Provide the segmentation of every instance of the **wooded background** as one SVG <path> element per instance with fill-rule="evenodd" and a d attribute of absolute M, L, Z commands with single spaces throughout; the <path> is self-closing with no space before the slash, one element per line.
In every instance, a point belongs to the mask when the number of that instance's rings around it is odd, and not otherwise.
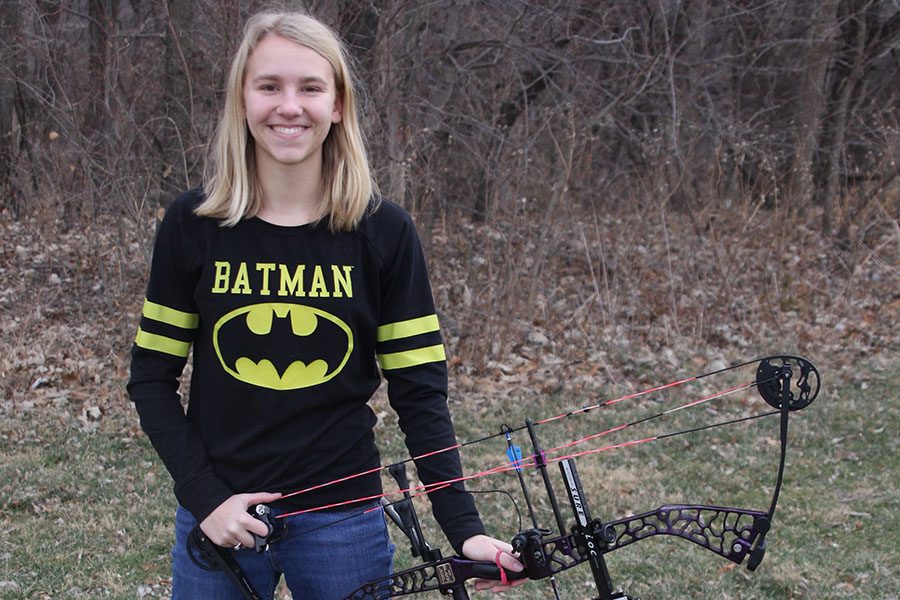
<path fill-rule="evenodd" d="M 494 0 L 490 1 L 320 0 L 275 3 L 252 0 L 0 0 L 0 221 L 25 226 L 10 236 L 9 259 L 28 277 L 10 280 L 9 294 L 32 297 L 38 289 L 71 305 L 60 314 L 120 314 L 122 346 L 130 342 L 158 217 L 178 192 L 202 184 L 205 157 L 222 106 L 225 75 L 247 16 L 264 8 L 306 9 L 333 26 L 349 44 L 363 92 L 362 111 L 374 168 L 383 194 L 402 203 L 415 216 L 432 266 L 436 300 L 458 381 L 478 371 L 492 381 L 509 375 L 511 356 L 534 368 L 534 379 L 572 383 L 553 365 L 608 360 L 607 378 L 639 356 L 658 357 L 663 348 L 685 357 L 701 346 L 709 356 L 738 356 L 752 347 L 766 352 L 787 326 L 796 332 L 788 346 L 814 349 L 843 322 L 866 325 L 856 349 L 879 348 L 888 342 L 900 302 L 895 290 L 900 249 L 900 128 L 900 7 L 896 0 L 564 1 Z M 70 235 L 48 255 L 41 248 L 62 234 Z"/>
<path fill-rule="evenodd" d="M 323 18 L 345 37 L 357 62 L 370 153 L 382 190 L 412 211 L 425 244 L 450 368 L 450 401 L 460 439 L 475 439 L 501 424 L 570 409 L 774 353 L 806 355 L 822 372 L 824 396 L 792 423 L 790 462 L 771 558 L 752 579 L 712 561 L 653 550 L 615 560 L 621 583 L 642 597 L 823 598 L 896 597 L 897 547 L 889 531 L 897 531 L 896 454 L 900 343 L 900 130 L 898 124 L 900 9 L 897 0 L 730 0 L 410 1 L 290 2 Z M 171 482 L 140 429 L 125 392 L 131 348 L 143 305 L 149 253 L 162 209 L 183 189 L 201 185 L 204 157 L 222 104 L 225 73 L 246 16 L 270 3 L 241 0 L 0 0 L 0 598 L 168 598 Z M 608 458 L 578 465 L 604 515 L 684 499 L 767 501 L 771 470 L 746 471 L 776 459 L 777 432 L 750 429 Z M 403 456 L 383 391 L 373 400 L 387 461 Z M 733 397 L 729 406 L 701 406 L 710 421 L 757 411 L 753 400 Z M 509 524 L 509 505 L 482 511 Z M 497 461 L 497 454 L 466 466 L 474 473 Z M 596 412 L 594 424 L 624 418 Z M 656 409 L 638 405 L 628 422 Z M 713 393 L 702 378 L 696 396 Z M 594 593 L 580 586 L 574 598 Z"/>
<path fill-rule="evenodd" d="M 821 231 L 850 243 L 854 225 L 869 219 L 874 201 L 897 195 L 899 10 L 896 0 L 584 1 L 533 2 L 522 0 L 416 2 L 411 0 L 281 2 L 281 7 L 305 8 L 329 23 L 349 42 L 365 92 L 364 113 L 372 159 L 383 191 L 424 219 L 455 214 L 488 221 L 529 204 L 543 214 L 628 203 L 636 207 L 667 205 L 702 215 L 706 207 L 750 203 L 795 209 L 821 207 Z M 273 4 L 248 0 L 1 0 L 0 17 L 0 203 L 16 215 L 61 215 L 69 223 L 108 214 L 130 218 L 164 205 L 181 189 L 201 184 L 205 153 L 222 103 L 225 72 L 247 15 Z"/>
<path fill-rule="evenodd" d="M 511 362 L 521 361 L 552 389 L 572 381 L 553 365 L 634 363 L 634 356 L 689 355 L 699 342 L 709 356 L 738 355 L 743 344 L 766 352 L 789 326 L 791 348 L 818 348 L 840 322 L 861 323 L 862 304 L 873 316 L 856 348 L 880 348 L 887 342 L 900 301 L 895 289 L 900 248 L 900 128 L 900 8 L 895 0 L 832 0 L 687 2 L 614 0 L 601 2 L 312 0 L 280 3 L 282 8 L 308 10 L 333 26 L 348 42 L 363 92 L 362 109 L 371 157 L 383 193 L 412 211 L 429 255 L 444 333 L 460 382 L 470 373 L 513 378 Z M 30 272 L 25 287 L 61 284 L 74 310 L 111 314 L 112 292 L 138 307 L 157 218 L 179 191 L 201 185 L 205 156 L 222 105 L 225 74 L 247 16 L 274 4 L 249 0 L 0 0 L 0 214 L 41 234 L 10 249 Z M 77 258 L 29 250 L 38 238 L 64 232 L 88 234 L 83 243 L 66 237 Z M 133 334 L 130 303 L 121 323 L 123 341 Z M 103 306 L 91 306 L 99 289 L 107 289 Z"/>

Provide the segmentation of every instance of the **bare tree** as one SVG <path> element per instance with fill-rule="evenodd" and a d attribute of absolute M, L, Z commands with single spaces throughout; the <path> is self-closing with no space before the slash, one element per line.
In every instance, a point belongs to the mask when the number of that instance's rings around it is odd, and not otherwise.
<path fill-rule="evenodd" d="M 344 35 L 358 63 L 373 164 L 385 191 L 431 223 L 459 218 L 514 221 L 522 210 L 546 210 L 557 216 L 627 202 L 643 207 L 671 206 L 694 214 L 701 229 L 706 212 L 745 201 L 776 208 L 821 205 L 824 230 L 843 236 L 897 172 L 889 157 L 897 146 L 897 48 L 900 16 L 891 0 L 835 0 L 782 3 L 765 0 L 730 0 L 720 3 L 612 0 L 600 4 L 583 0 L 540 4 L 523 0 L 419 3 L 412 0 L 352 0 L 336 3 L 315 0 L 302 4 Z M 0 103 L 4 204 L 27 211 L 60 210 L 69 217 L 121 212 L 129 218 L 172 197 L 178 190 L 202 183 L 202 166 L 221 104 L 227 64 L 245 18 L 264 4 L 261 0 L 194 1 L 6 0 L 0 7 L 4 37 Z"/>
<path fill-rule="evenodd" d="M 165 52 L 164 81 L 160 115 L 161 123 L 158 134 L 162 161 L 160 172 L 162 193 L 172 196 L 189 187 L 192 174 L 187 162 L 191 157 L 189 149 L 196 141 L 194 120 L 202 116 L 196 113 L 191 68 L 195 64 L 192 39 L 193 3 L 188 0 L 165 0 Z"/>
<path fill-rule="evenodd" d="M 13 179 L 19 143 L 19 120 L 16 109 L 16 100 L 18 89 L 17 81 L 21 74 L 22 57 L 18 50 L 20 46 L 20 24 L 18 7 L 13 2 L 3 0 L 0 4 L 0 65 L 0 105 L 0 206 L 9 206 L 15 215 L 19 213 L 21 192 Z"/>

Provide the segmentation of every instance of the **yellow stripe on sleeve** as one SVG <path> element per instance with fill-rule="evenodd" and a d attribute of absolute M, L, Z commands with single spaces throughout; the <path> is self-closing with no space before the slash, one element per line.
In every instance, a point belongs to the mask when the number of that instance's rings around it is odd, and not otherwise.
<path fill-rule="evenodd" d="M 416 366 L 429 363 L 447 360 L 443 344 L 436 345 L 407 351 L 377 355 L 377 358 L 383 370 L 390 370 Z"/>
<path fill-rule="evenodd" d="M 145 299 L 143 310 L 143 316 L 153 320 L 175 326 L 184 329 L 196 329 L 199 325 L 199 314 L 185 312 L 164 306 Z"/>
<path fill-rule="evenodd" d="M 382 342 L 411 337 L 422 334 L 439 331 L 439 325 L 438 318 L 436 314 L 426 316 L 417 318 L 383 325 L 378 327 L 377 332 L 377 341 Z"/>
<path fill-rule="evenodd" d="M 186 342 L 159 335 L 146 332 L 139 328 L 137 334 L 135 341 L 136 345 L 142 348 L 161 352 L 175 356 L 185 358 L 187 357 L 191 346 L 190 342 Z"/>

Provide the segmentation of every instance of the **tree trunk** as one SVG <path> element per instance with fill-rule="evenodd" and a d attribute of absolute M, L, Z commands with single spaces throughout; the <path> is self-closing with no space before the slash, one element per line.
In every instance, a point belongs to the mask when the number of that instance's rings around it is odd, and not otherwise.
<path fill-rule="evenodd" d="M 860 9 L 853 16 L 852 22 L 856 24 L 846 32 L 845 47 L 847 51 L 838 56 L 838 60 L 851 65 L 849 73 L 833 87 L 836 96 L 831 127 L 830 144 L 827 150 L 827 157 L 825 179 L 821 194 L 820 201 L 823 207 L 823 219 L 822 223 L 823 233 L 830 235 L 834 227 L 834 205 L 838 190 L 840 174 L 845 171 L 844 150 L 847 126 L 849 119 L 849 110 L 852 93 L 862 73 L 862 69 L 865 59 L 866 20 Z"/>
<path fill-rule="evenodd" d="M 110 45 L 109 37 L 110 31 L 115 25 L 114 0 L 89 0 L 88 42 L 88 79 L 92 88 L 88 98 L 88 104 L 81 127 L 82 137 L 85 142 L 85 150 L 82 167 L 86 175 L 85 182 L 89 187 L 80 206 L 76 206 L 70 198 L 60 199 L 63 203 L 63 219 L 66 224 L 72 224 L 76 211 L 92 213 L 96 210 L 97 205 L 94 200 L 99 196 L 99 191 L 107 182 L 107 172 L 102 163 L 108 155 L 103 147 L 108 143 L 107 135 L 109 131 L 109 114 L 108 95 L 110 87 L 108 80 L 108 68 Z"/>
<path fill-rule="evenodd" d="M 491 127 L 494 135 L 484 160 L 478 180 L 479 184 L 473 209 L 473 217 L 476 222 L 487 221 L 491 211 L 493 197 L 496 191 L 496 176 L 499 164 L 499 158 L 505 146 L 509 132 L 528 108 L 549 85 L 564 63 L 555 57 L 533 68 L 523 71 L 519 78 L 523 85 L 512 90 L 500 105 Z M 555 43 L 556 49 L 562 50 L 570 41 L 564 38 Z"/>
<path fill-rule="evenodd" d="M 161 155 L 160 187 L 166 202 L 182 191 L 191 187 L 190 176 L 186 154 L 188 148 L 192 146 L 194 139 L 194 101 L 190 67 L 192 53 L 191 36 L 184 32 L 189 31 L 193 16 L 193 8 L 191 0 L 166 0 L 167 22 L 165 41 L 165 54 L 163 102 L 160 113 L 166 115 L 159 136 L 159 144 Z"/>
<path fill-rule="evenodd" d="M 408 76 L 400 69 L 396 59 L 396 46 L 405 47 L 410 40 L 411 34 L 405 17 L 387 20 L 378 29 L 372 55 L 372 72 L 379 73 L 379 77 L 373 83 L 375 93 L 381 99 L 384 139 L 379 142 L 386 156 L 381 157 L 381 163 L 387 165 L 387 179 L 383 192 L 389 197 L 415 213 L 417 208 L 414 204 L 418 198 L 407 198 L 408 171 L 405 153 L 405 148 L 409 124 L 404 122 L 404 97 L 407 92 Z"/>
<path fill-rule="evenodd" d="M 816 136 L 825 114 L 826 104 L 825 90 L 830 47 L 829 32 L 836 26 L 837 0 L 828 0 L 821 5 L 820 14 L 811 21 L 807 35 L 810 40 L 802 61 L 801 80 L 794 105 L 796 129 L 796 144 L 788 172 L 787 191 L 788 205 L 803 205 L 811 199 L 813 190 L 812 168 L 816 144 Z"/>
<path fill-rule="evenodd" d="M 1 2 L 0 7 L 0 39 L 5 40 L 11 49 L 1 55 L 6 66 L 0 80 L 0 207 L 9 207 L 17 217 L 20 211 L 20 193 L 13 177 L 17 144 L 15 132 L 17 119 L 15 106 L 16 82 L 19 76 L 18 67 L 20 60 L 17 52 L 20 26 L 17 6 L 12 2 Z"/>

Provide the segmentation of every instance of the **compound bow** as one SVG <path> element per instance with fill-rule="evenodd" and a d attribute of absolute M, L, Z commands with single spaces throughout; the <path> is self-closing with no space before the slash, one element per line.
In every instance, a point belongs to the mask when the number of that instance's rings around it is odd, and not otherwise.
<path fill-rule="evenodd" d="M 752 385 L 774 411 L 588 451 L 584 454 L 680 435 L 771 415 L 780 414 L 780 459 L 771 502 L 767 511 L 696 504 L 663 505 L 653 510 L 607 522 L 591 517 L 573 455 L 549 460 L 538 439 L 534 423 L 529 419 L 521 429 L 527 429 L 534 453 L 524 461 L 510 440 L 511 428 L 503 426 L 513 464 L 510 469 L 493 469 L 483 474 L 516 470 L 534 527 L 518 533 L 511 542 L 525 568 L 521 573 L 505 573 L 496 563 L 470 560 L 455 556 L 445 557 L 426 543 L 411 503 L 411 490 L 431 491 L 449 482 L 439 482 L 411 489 L 401 462 L 389 467 L 405 498 L 392 504 L 382 500 L 386 513 L 409 538 L 414 556 L 421 556 L 425 563 L 367 583 L 348 596 L 346 600 L 379 600 L 436 590 L 457 600 L 469 599 L 465 582 L 471 579 L 550 579 L 558 600 L 554 575 L 588 562 L 599 594 L 594 600 L 635 600 L 620 589 L 614 588 L 603 555 L 651 537 L 665 535 L 686 539 L 738 565 L 748 557 L 747 568 L 752 571 L 758 567 L 766 552 L 766 536 L 770 530 L 782 484 L 786 458 L 789 413 L 807 407 L 818 395 L 821 379 L 815 366 L 803 357 L 776 354 L 759 360 L 754 383 L 687 404 L 571 443 L 566 446 L 647 421 Z M 200 532 L 189 541 L 212 568 L 222 569 L 250 600 L 259 598 L 227 550 L 214 545 Z M 551 530 L 538 528 L 521 468 L 532 465 L 539 470 L 560 534 L 550 537 Z M 548 473 L 548 464 L 558 462 L 575 522 L 567 528 Z M 756 363 L 750 361 L 544 420 L 540 424 L 647 393 Z M 256 508 L 255 515 L 269 523 L 267 511 Z M 265 540 L 257 540 L 256 551 L 265 550 Z"/>

